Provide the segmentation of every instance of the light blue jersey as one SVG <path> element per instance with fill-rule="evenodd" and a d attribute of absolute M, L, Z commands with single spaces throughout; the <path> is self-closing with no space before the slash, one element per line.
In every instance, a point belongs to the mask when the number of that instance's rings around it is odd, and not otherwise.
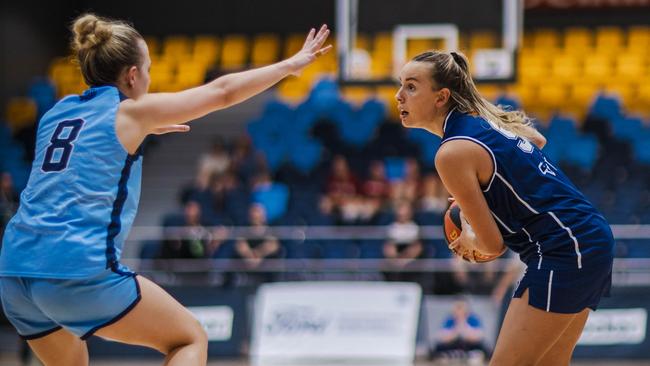
<path fill-rule="evenodd" d="M 66 279 L 90 277 L 109 269 L 120 273 L 119 260 L 123 244 L 135 217 L 140 194 L 142 161 L 140 151 L 133 155 L 128 154 L 117 138 L 115 127 L 116 114 L 122 97 L 117 88 L 112 86 L 93 87 L 82 94 L 65 97 L 43 116 L 38 127 L 35 156 L 27 186 L 22 193 L 18 211 L 7 225 L 0 254 L 0 276 L 40 277 Z"/>
<path fill-rule="evenodd" d="M 447 117 L 443 126 L 442 144 L 455 139 L 470 140 L 484 148 L 491 156 L 494 166 L 493 176 L 482 192 L 508 247 L 519 254 L 523 262 L 541 269 L 579 269 L 612 260 L 614 241 L 609 225 L 599 212 L 545 154 L 529 141 L 502 129 L 482 118 L 465 114 L 452 110 Z"/>

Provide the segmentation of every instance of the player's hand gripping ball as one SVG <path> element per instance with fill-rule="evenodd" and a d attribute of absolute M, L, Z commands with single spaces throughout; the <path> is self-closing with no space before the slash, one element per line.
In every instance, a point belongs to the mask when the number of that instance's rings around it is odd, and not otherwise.
<path fill-rule="evenodd" d="M 456 255 L 466 261 L 474 263 L 482 263 L 491 261 L 501 256 L 508 249 L 504 247 L 502 252 L 497 255 L 486 255 L 474 249 L 464 247 L 459 239 L 463 230 L 471 230 L 471 228 L 464 218 L 462 217 L 460 208 L 456 202 L 452 202 L 445 214 L 443 222 L 444 233 L 449 249 Z"/>

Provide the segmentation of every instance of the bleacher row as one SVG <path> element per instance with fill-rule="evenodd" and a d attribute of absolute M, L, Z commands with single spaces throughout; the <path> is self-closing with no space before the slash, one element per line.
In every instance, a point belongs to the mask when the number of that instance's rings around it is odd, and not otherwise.
<path fill-rule="evenodd" d="M 505 88 L 494 85 L 484 85 L 480 88 L 488 97 L 495 98 L 504 91 L 518 96 L 524 108 L 546 119 L 556 110 L 571 112 L 581 118 L 595 95 L 602 90 L 618 94 L 629 110 L 647 115 L 650 111 L 650 70 L 647 57 L 650 53 L 650 26 L 634 26 L 626 29 L 618 27 L 601 27 L 595 29 L 572 27 L 563 30 L 549 29 L 534 29 L 526 32 L 519 54 L 518 82 Z M 201 84 L 209 71 L 223 72 L 264 65 L 289 56 L 299 50 L 304 41 L 304 34 L 292 34 L 284 37 L 274 34 L 260 34 L 252 36 L 233 34 L 224 36 L 206 35 L 193 37 L 183 36 L 172 36 L 162 39 L 146 37 L 152 59 L 151 80 L 151 91 L 173 91 Z M 356 42 L 358 48 L 367 52 L 370 60 L 368 74 L 371 78 L 388 78 L 392 76 L 392 37 L 390 33 L 380 33 L 373 35 L 360 35 Z M 317 60 L 300 78 L 289 78 L 281 83 L 278 90 L 282 97 L 293 102 L 302 100 L 308 93 L 314 82 L 325 74 L 333 76 L 338 68 L 334 51 Z M 67 56 L 51 61 L 48 73 L 56 88 L 57 97 L 79 92 L 86 88 L 76 65 Z M 471 57 L 475 49 L 499 47 L 500 41 L 495 33 L 480 32 L 460 36 L 460 48 Z M 390 86 L 375 88 L 351 87 L 342 89 L 343 95 L 356 101 L 362 101 L 374 95 L 388 104 L 394 103 L 394 89 Z M 411 57 L 425 50 L 442 46 L 438 40 L 410 40 L 407 47 L 407 56 Z M 27 99 L 13 99 L 8 107 L 11 117 L 28 114 L 34 107 Z"/>

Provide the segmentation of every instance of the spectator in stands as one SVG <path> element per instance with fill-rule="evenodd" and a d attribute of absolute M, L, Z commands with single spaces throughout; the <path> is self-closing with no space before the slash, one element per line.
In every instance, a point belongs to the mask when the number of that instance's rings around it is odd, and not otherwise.
<path fill-rule="evenodd" d="M 0 238 L 2 236 L 5 226 L 17 209 L 19 201 L 19 194 L 15 191 L 12 178 L 10 174 L 6 172 L 2 172 L 0 175 Z"/>
<path fill-rule="evenodd" d="M 318 210 L 313 212 L 308 218 L 308 224 L 316 226 L 328 226 L 335 225 L 335 221 L 334 206 L 332 201 L 327 195 L 323 195 L 319 200 Z"/>
<path fill-rule="evenodd" d="M 224 244 L 226 236 L 224 227 L 213 230 L 205 227 L 202 220 L 202 213 L 200 204 L 196 201 L 191 200 L 186 203 L 184 210 L 184 221 L 182 226 L 173 228 L 166 233 L 161 255 L 164 258 L 183 258 L 187 259 L 208 258 L 213 257 L 219 248 Z"/>
<path fill-rule="evenodd" d="M 244 259 L 247 265 L 252 268 L 258 267 L 262 263 L 265 258 L 270 258 L 277 257 L 280 253 L 280 247 L 278 239 L 272 235 L 266 220 L 266 213 L 264 207 L 259 204 L 251 204 L 249 211 L 249 230 L 246 236 L 238 237 L 235 248 L 236 256 L 239 258 Z"/>
<path fill-rule="evenodd" d="M 385 203 L 389 193 L 389 183 L 386 177 L 385 167 L 383 162 L 379 160 L 375 160 L 370 163 L 368 178 L 363 183 L 361 189 L 365 201 L 364 205 L 366 208 L 368 216 L 375 216 L 379 210 L 381 210 Z"/>
<path fill-rule="evenodd" d="M 396 220 L 388 226 L 387 231 L 388 240 L 385 242 L 383 250 L 384 256 L 395 269 L 399 270 L 415 259 L 421 257 L 423 250 L 423 246 L 420 238 L 419 227 L 412 219 L 412 209 L 409 201 L 401 201 L 396 207 Z M 396 272 L 387 274 L 387 279 L 398 281 L 416 281 L 419 276 L 407 273 Z"/>
<path fill-rule="evenodd" d="M 231 157 L 231 168 L 232 170 L 244 185 L 248 185 L 253 177 L 260 171 L 266 169 L 266 164 L 264 157 L 254 151 L 250 138 L 247 136 L 240 136 L 235 142 Z"/>
<path fill-rule="evenodd" d="M 446 361 L 450 359 L 465 359 L 469 365 L 482 365 L 488 353 L 484 343 L 484 332 L 482 324 L 479 318 L 474 314 L 470 312 L 468 302 L 462 299 L 454 302 L 452 312 L 445 320 L 438 336 L 438 342 L 433 353 L 433 357 Z"/>
<path fill-rule="evenodd" d="M 331 172 L 327 184 L 327 194 L 333 202 L 335 206 L 339 207 L 349 200 L 355 197 L 359 192 L 357 179 L 353 174 L 350 169 L 346 158 L 340 155 L 336 155 L 332 161 Z"/>
<path fill-rule="evenodd" d="M 204 186 L 208 186 L 210 178 L 215 175 L 222 175 L 227 171 L 230 165 L 230 155 L 222 139 L 217 137 L 213 142 L 210 152 L 205 154 L 200 158 L 198 168 L 198 176 L 197 181 L 202 182 Z"/>
<path fill-rule="evenodd" d="M 407 158 L 404 163 L 404 175 L 402 179 L 391 182 L 390 193 L 391 199 L 395 205 L 399 201 L 405 200 L 414 204 L 418 195 L 420 180 L 420 172 L 419 165 L 416 159 L 412 158 Z"/>
<path fill-rule="evenodd" d="M 433 173 L 425 175 L 422 181 L 418 206 L 418 210 L 421 212 L 429 212 L 441 215 L 443 214 L 449 205 L 448 200 L 450 196 L 437 174 Z"/>

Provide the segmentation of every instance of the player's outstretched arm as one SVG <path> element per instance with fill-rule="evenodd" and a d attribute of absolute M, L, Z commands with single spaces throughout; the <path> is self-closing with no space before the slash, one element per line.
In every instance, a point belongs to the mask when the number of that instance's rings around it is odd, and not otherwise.
<path fill-rule="evenodd" d="M 141 126 L 146 134 L 155 132 L 160 128 L 190 121 L 214 111 L 225 108 L 241 102 L 267 89 L 289 75 L 299 75 L 305 67 L 312 63 L 318 57 L 331 49 L 331 45 L 322 47 L 330 32 L 325 24 L 316 32 L 315 28 L 310 31 L 301 50 L 293 56 L 275 64 L 242 72 L 234 73 L 222 76 L 207 84 L 175 93 L 157 93 L 147 94 L 136 100 L 127 100 L 122 103 L 120 109 L 121 118 L 127 118 Z"/>

